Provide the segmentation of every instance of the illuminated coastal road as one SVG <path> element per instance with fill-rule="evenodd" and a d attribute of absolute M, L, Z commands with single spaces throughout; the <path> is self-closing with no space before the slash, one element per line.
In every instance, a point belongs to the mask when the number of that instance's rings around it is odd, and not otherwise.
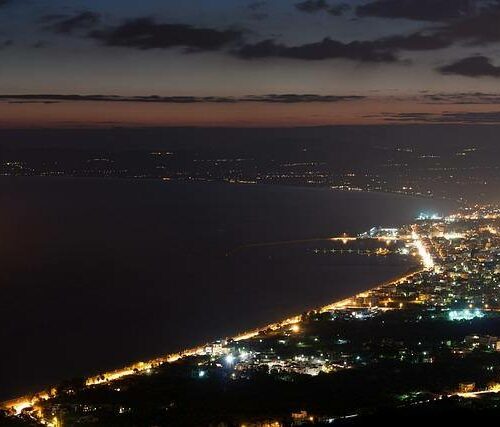
<path fill-rule="evenodd" d="M 417 227 L 412 225 L 412 239 L 420 257 L 423 265 L 425 269 L 432 270 L 435 266 L 433 258 L 431 254 L 425 245 L 422 239 L 419 235 L 417 231 Z"/>
<path fill-rule="evenodd" d="M 147 361 L 138 362 L 129 366 L 86 378 L 85 384 L 89 386 L 111 382 L 132 375 L 146 372 L 161 364 L 174 362 L 184 357 L 205 354 L 206 344 L 167 355 Z M 410 245 L 416 249 L 422 265 L 421 269 L 405 275 L 386 283 L 380 284 L 366 292 L 388 286 L 398 285 L 425 270 L 434 269 L 434 263 L 431 255 L 421 237 L 417 232 L 416 227 L 412 227 Z M 37 402 L 45 400 L 55 396 L 55 389 L 40 392 L 30 396 L 26 396 L 0 403 L 0 408 L 13 409 L 17 414 L 26 408 L 36 406 Z M 297 327 L 301 319 L 301 314 L 253 330 L 241 333 L 231 338 L 235 341 L 250 339 L 258 335 L 262 330 L 277 330 L 286 326 Z M 354 298 L 364 294 L 363 293 L 320 307 L 318 311 L 323 312 L 354 307 Z M 342 236 L 320 240 L 353 241 L 363 238 Z M 57 425 L 49 421 L 45 421 L 46 425 L 53 427 Z M 380 240 L 397 240 L 394 238 L 376 238 Z"/>

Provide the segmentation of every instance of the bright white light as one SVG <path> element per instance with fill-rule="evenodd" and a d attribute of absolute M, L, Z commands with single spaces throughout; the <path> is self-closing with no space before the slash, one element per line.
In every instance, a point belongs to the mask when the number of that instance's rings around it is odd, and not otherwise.
<path fill-rule="evenodd" d="M 205 375 L 206 374 L 205 371 L 201 370 L 200 370 L 198 374 L 199 378 L 203 378 Z"/>
<path fill-rule="evenodd" d="M 414 231 L 412 231 L 412 236 L 413 242 L 416 248 L 424 266 L 427 269 L 433 269 L 434 267 L 434 262 L 431 255 L 421 240 L 418 234 Z"/>
<path fill-rule="evenodd" d="M 484 313 L 481 310 L 477 309 L 475 310 L 466 309 L 462 310 L 455 310 L 448 312 L 448 316 L 451 321 L 470 320 L 474 319 L 475 318 L 480 318 L 484 317 Z"/>
<path fill-rule="evenodd" d="M 226 364 L 231 365 L 234 363 L 234 356 L 232 354 L 228 354 L 225 358 L 225 360 Z"/>
<path fill-rule="evenodd" d="M 439 215 L 435 213 L 432 213 L 422 212 L 415 218 L 418 220 L 439 220 L 443 218 Z"/>
<path fill-rule="evenodd" d="M 463 234 L 452 232 L 448 233 L 445 233 L 443 236 L 445 239 L 450 240 L 460 239 L 464 237 Z"/>

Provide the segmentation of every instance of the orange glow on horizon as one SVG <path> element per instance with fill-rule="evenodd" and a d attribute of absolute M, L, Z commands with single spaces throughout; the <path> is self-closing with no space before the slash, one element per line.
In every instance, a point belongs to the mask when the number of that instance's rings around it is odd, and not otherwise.
<path fill-rule="evenodd" d="M 222 127 L 285 127 L 339 125 L 371 125 L 397 123 L 415 123 L 415 121 L 392 121 L 384 119 L 384 114 L 414 113 L 471 112 L 481 112 L 488 111 L 488 105 L 438 105 L 421 104 L 405 100 L 395 100 L 387 98 L 368 98 L 364 100 L 333 102 L 270 103 L 248 102 L 226 103 L 188 103 L 184 104 L 164 103 L 71 101 L 55 103 L 14 103 L 0 102 L 0 128 L 16 128 L 45 127 L 63 128 L 80 127 L 112 127 L 116 126 L 133 127 L 177 126 Z"/>

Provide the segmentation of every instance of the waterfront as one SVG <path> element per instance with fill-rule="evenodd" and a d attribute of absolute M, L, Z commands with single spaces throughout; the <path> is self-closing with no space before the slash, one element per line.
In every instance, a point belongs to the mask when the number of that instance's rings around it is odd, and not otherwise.
<path fill-rule="evenodd" d="M 500 347 L 498 336 L 498 284 L 496 278 L 499 268 L 493 264 L 497 251 L 499 209 L 493 206 L 484 206 L 475 209 L 467 208 L 452 216 L 422 215 L 413 223 L 397 228 L 373 228 L 357 237 L 330 238 L 329 242 L 386 242 L 384 256 L 393 251 L 410 254 L 418 258 L 421 266 L 404 276 L 332 304 L 255 329 L 179 352 L 140 362 L 88 378 L 76 379 L 39 393 L 33 399 L 30 395 L 2 404 L 12 413 L 56 427 L 69 419 L 79 423 L 87 420 L 90 411 L 94 421 L 134 418 L 138 408 L 117 405 L 118 394 L 121 399 L 135 387 L 151 388 L 174 379 L 190 382 L 190 389 L 205 385 L 216 389 L 222 381 L 223 392 L 234 383 L 251 384 L 266 373 L 271 381 L 290 383 L 323 374 L 322 380 L 342 381 L 343 372 L 369 369 L 376 382 L 411 366 L 412 370 L 425 368 L 419 382 L 422 391 L 404 394 L 400 384 L 393 391 L 393 404 L 410 399 L 410 405 L 449 400 L 476 398 L 485 395 L 492 404 L 500 388 L 495 373 L 495 359 Z M 345 416 L 338 413 L 308 415 L 308 411 L 303 409 L 266 423 L 279 426 L 289 417 L 329 423 Z M 454 364 L 469 364 L 479 382 L 465 382 L 469 377 L 466 370 L 449 369 L 450 357 Z M 336 411 L 358 411 L 363 408 L 348 398 Z M 356 383 L 361 381 L 365 387 L 366 378 L 353 375 L 342 388 L 357 389 Z M 317 408 L 317 399 L 308 403 L 305 409 Z M 253 407 L 254 417 L 262 413 L 262 407 Z M 217 414 L 207 415 L 207 420 L 221 416 L 218 407 Z M 374 390 L 367 386 L 367 393 L 378 393 L 379 384 Z M 236 405 L 232 417 L 241 417 Z M 267 401 L 272 401 L 277 396 L 271 392 Z M 407 384 L 407 390 L 414 390 L 415 385 Z M 245 402 L 251 409 L 253 398 Z M 393 242 L 400 242 L 400 248 L 393 247 Z M 349 416 L 358 417 L 358 412 L 350 412 Z M 469 250 L 473 247 L 477 248 L 473 256 Z M 479 324 L 474 319 L 485 319 Z"/>
<path fill-rule="evenodd" d="M 228 252 L 241 245 L 279 240 L 303 239 L 360 232 L 374 225 L 397 225 L 408 221 L 421 210 L 445 210 L 447 205 L 436 201 L 378 194 L 332 192 L 326 189 L 205 184 L 167 184 L 156 181 L 124 181 L 33 179 L 8 179 L 0 181 L 2 282 L 1 339 L 8 351 L 3 351 L 0 394 L 4 397 L 56 383 L 67 376 L 85 375 L 163 354 L 274 321 L 353 294 L 402 273 L 409 266 L 392 258 L 338 257 L 314 257 L 301 247 L 254 250 L 227 256 Z M 368 212 L 362 207 L 366 205 L 377 206 Z"/>

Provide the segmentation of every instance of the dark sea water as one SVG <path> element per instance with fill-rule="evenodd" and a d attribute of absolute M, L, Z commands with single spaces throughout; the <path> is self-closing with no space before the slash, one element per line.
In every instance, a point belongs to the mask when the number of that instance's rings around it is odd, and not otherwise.
<path fill-rule="evenodd" d="M 344 233 L 357 233 L 376 225 L 391 226 L 410 221 L 419 211 L 430 210 L 445 213 L 453 206 L 446 202 L 381 194 L 335 192 L 330 190 L 271 186 L 242 186 L 218 184 L 175 184 L 156 181 L 145 181 L 38 178 L 0 178 L 0 400 L 72 377 L 97 372 L 145 358 L 149 358 L 267 323 L 353 294 L 404 272 L 410 265 L 399 257 L 313 256 L 314 243 L 234 250 L 240 246 L 254 243 L 325 237 Z"/>

